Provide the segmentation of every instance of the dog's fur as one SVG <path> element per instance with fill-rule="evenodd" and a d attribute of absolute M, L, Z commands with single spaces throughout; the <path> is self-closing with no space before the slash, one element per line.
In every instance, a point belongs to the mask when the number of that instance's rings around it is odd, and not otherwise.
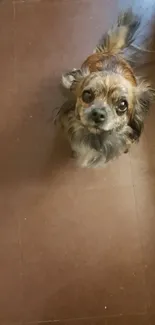
<path fill-rule="evenodd" d="M 59 117 L 61 124 L 67 135 L 74 153 L 80 166 L 85 167 L 95 167 L 102 166 L 107 162 L 117 157 L 121 154 L 128 151 L 132 143 L 138 140 L 143 129 L 145 117 L 148 111 L 154 96 L 154 92 L 147 82 L 138 78 L 135 74 L 131 65 L 127 51 L 132 46 L 140 24 L 140 20 L 137 16 L 133 14 L 132 9 L 119 15 L 117 23 L 110 31 L 105 34 L 96 48 L 93 54 L 88 57 L 80 69 L 74 69 L 62 76 L 62 80 L 63 86 L 75 94 L 75 102 L 67 102 L 67 108 L 61 107 Z M 103 117 L 103 123 L 96 123 L 91 119 L 92 113 L 97 108 L 101 117 Z M 83 96 L 86 96 L 86 103 Z"/>

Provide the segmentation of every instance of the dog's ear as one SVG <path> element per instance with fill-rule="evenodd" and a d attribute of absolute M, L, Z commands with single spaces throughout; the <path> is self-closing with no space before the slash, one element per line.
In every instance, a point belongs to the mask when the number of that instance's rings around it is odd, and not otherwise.
<path fill-rule="evenodd" d="M 62 75 L 62 84 L 64 87 L 64 88 L 68 89 L 72 92 L 76 92 L 77 87 L 82 80 L 84 78 L 90 74 L 90 72 L 88 68 L 86 69 L 73 69 L 73 70 Z"/>
<path fill-rule="evenodd" d="M 144 126 L 144 121 L 147 114 L 149 112 L 150 106 L 154 100 L 155 98 L 155 93 L 154 89 L 151 88 L 150 85 L 144 82 L 143 82 L 139 84 L 137 88 L 136 99 L 136 103 L 133 114 L 131 118 L 130 125 L 132 128 L 134 132 L 135 138 L 135 140 L 138 140 L 140 136 Z"/>

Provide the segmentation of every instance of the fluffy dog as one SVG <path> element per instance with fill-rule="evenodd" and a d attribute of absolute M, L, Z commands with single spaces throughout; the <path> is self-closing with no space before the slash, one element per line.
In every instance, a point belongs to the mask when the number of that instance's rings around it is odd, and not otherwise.
<path fill-rule="evenodd" d="M 140 23 L 140 18 L 133 14 L 132 9 L 119 15 L 116 25 L 111 28 L 102 38 L 92 55 L 90 55 L 82 65 L 81 69 L 74 69 L 70 72 L 65 73 L 62 77 L 63 86 L 71 91 L 75 97 L 75 101 L 66 103 L 60 110 L 59 119 L 62 126 L 69 140 L 73 152 L 77 159 L 78 164 L 82 167 L 98 167 L 102 166 L 109 161 L 128 151 L 132 143 L 138 140 L 143 129 L 144 121 L 154 96 L 154 92 L 149 83 L 137 77 L 130 61 L 129 51 L 135 40 Z"/>

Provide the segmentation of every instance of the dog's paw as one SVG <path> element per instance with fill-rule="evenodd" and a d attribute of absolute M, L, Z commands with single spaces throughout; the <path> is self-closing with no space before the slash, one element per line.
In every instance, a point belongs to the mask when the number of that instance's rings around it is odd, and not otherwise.
<path fill-rule="evenodd" d="M 71 157 L 72 159 L 76 159 L 78 156 L 77 152 L 73 150 L 71 152 Z"/>

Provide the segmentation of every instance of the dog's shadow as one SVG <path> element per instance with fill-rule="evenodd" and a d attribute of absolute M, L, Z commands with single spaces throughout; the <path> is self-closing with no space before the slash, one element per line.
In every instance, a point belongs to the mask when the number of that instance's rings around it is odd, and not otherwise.
<path fill-rule="evenodd" d="M 21 116 L 24 116 L 22 120 L 13 130 L 7 129 L 1 134 L 0 141 L 0 150 L 1 154 L 0 165 L 0 181 L 1 185 L 9 185 L 36 180 L 40 181 L 53 176 L 53 172 L 58 172 L 66 166 L 71 159 L 71 151 L 60 129 L 54 124 L 55 112 L 56 107 L 60 107 L 66 99 L 68 94 L 60 88 L 60 86 L 55 87 L 55 81 L 50 79 L 41 83 L 40 88 L 37 93 L 32 94 L 30 98 L 28 107 L 23 107 Z"/>

